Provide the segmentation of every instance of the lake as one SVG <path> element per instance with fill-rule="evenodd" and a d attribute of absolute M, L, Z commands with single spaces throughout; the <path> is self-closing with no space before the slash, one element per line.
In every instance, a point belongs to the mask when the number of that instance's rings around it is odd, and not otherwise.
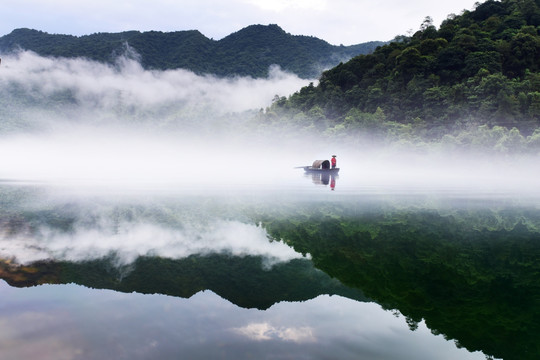
<path fill-rule="evenodd" d="M 540 311 L 540 201 L 538 154 L 516 154 L 511 152 L 513 137 L 502 143 L 495 138 L 417 141 L 413 129 L 382 138 L 373 134 L 350 134 L 331 120 L 314 119 L 311 127 L 304 115 L 283 119 L 268 108 L 276 94 L 287 95 L 312 81 L 277 71 L 267 79 L 235 78 L 219 79 L 176 71 L 145 70 L 134 60 L 121 58 L 114 67 L 81 59 L 50 59 L 25 51 L 4 57 L 0 77 L 3 109 L 0 113 L 0 360 L 175 359 L 539 359 Z M 339 177 L 304 175 L 302 167 L 337 153 Z M 490 151 L 479 147 L 483 142 L 494 145 Z"/>
<path fill-rule="evenodd" d="M 457 188 L 394 187 L 391 183 L 363 182 L 345 172 L 334 178 L 321 178 L 290 169 L 287 178 L 239 184 L 215 182 L 213 186 L 151 186 L 115 187 L 4 180 L 0 187 L 0 293 L 0 359 L 340 359 L 536 359 L 540 354 L 537 338 L 540 333 L 540 211 L 536 197 L 504 191 Z"/>

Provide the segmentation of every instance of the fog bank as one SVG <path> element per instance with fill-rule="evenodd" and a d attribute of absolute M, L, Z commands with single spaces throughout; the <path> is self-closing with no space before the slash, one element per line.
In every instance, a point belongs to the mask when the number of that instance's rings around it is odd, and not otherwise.
<path fill-rule="evenodd" d="M 28 51 L 24 51 L 2 57 L 2 65 L 0 69 L 0 94 L 5 99 L 11 99 L 7 105 L 7 120 L 14 122 L 23 120 L 27 123 L 34 124 L 48 120 L 48 126 L 58 127 L 61 122 L 84 124 L 93 123 L 106 124 L 120 121 L 129 126 L 142 121 L 157 124 L 166 124 L 177 121 L 185 121 L 189 117 L 203 118 L 228 113 L 264 108 L 270 105 L 275 95 L 288 96 L 309 83 L 293 74 L 284 72 L 277 66 L 271 67 L 267 79 L 257 79 L 246 77 L 221 78 L 211 75 L 198 75 L 183 69 L 162 71 L 146 70 L 139 64 L 137 54 L 128 48 L 125 54 L 117 58 L 115 65 L 104 64 L 80 58 L 47 58 Z"/>

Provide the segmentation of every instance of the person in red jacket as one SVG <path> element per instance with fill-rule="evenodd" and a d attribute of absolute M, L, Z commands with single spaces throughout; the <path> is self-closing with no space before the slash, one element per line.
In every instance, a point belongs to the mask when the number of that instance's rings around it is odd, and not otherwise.
<path fill-rule="evenodd" d="M 336 159 L 336 155 L 332 155 L 331 164 L 332 169 L 336 168 L 337 161 Z"/>

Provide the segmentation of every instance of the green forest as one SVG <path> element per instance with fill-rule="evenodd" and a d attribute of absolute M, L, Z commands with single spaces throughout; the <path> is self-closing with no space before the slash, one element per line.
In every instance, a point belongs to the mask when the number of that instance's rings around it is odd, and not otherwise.
<path fill-rule="evenodd" d="M 63 57 L 71 58 L 80 57 L 107 63 L 114 63 L 117 57 L 124 54 L 127 46 L 134 50 L 142 66 L 147 69 L 164 70 L 180 68 L 190 70 L 198 74 L 212 74 L 220 76 L 238 76 L 267 77 L 270 65 L 278 65 L 284 70 L 292 72 L 303 78 L 317 78 L 323 69 L 332 67 L 357 55 L 371 52 L 384 42 L 378 41 L 348 46 L 335 46 L 315 37 L 291 35 L 276 25 L 251 25 L 217 41 L 206 37 L 197 30 L 169 32 L 151 31 L 147 32 L 129 31 L 118 33 L 99 33 L 79 37 L 70 35 L 52 34 L 30 29 L 18 29 L 0 38 L 0 52 L 9 53 L 21 49 L 30 50 L 42 56 Z"/>
<path fill-rule="evenodd" d="M 328 136 L 356 141 L 364 135 L 393 142 L 421 143 L 427 141 L 435 141 L 451 148 L 485 146 L 502 151 L 540 151 L 540 141 L 540 1 L 536 0 L 489 0 L 476 6 L 474 10 L 464 11 L 459 15 L 450 14 L 437 29 L 430 17 L 426 17 L 419 30 L 409 36 L 397 36 L 391 43 L 378 47 L 372 54 L 360 55 L 323 73 L 317 86 L 311 84 L 289 97 L 277 97 L 263 115 L 267 122 L 280 123 L 293 128 L 310 129 Z"/>

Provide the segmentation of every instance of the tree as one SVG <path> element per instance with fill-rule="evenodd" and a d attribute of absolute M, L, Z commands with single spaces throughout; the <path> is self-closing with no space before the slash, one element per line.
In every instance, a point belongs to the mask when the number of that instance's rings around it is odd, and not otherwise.
<path fill-rule="evenodd" d="M 416 74 L 422 74 L 426 63 L 425 59 L 417 48 L 413 47 L 409 47 L 402 52 L 396 59 L 396 69 L 399 75 L 404 81 L 405 84 L 413 78 Z"/>

